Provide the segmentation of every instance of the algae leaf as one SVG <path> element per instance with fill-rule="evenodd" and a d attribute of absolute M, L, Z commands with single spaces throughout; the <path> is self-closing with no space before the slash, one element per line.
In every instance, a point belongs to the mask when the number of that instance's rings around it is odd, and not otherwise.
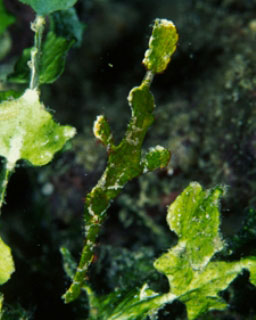
<path fill-rule="evenodd" d="M 11 275 L 14 271 L 14 265 L 12 257 L 10 248 L 5 244 L 1 238 L 0 239 L 0 285 L 1 285 L 8 281 Z M 1 309 L 1 305 L 2 301 L 1 297 L 3 296 L 0 296 L 0 311 Z"/>
<path fill-rule="evenodd" d="M 41 58 L 40 63 L 40 73 L 39 78 L 40 84 L 47 84 L 55 82 L 63 72 L 65 67 L 66 57 L 67 53 L 72 46 L 75 40 L 67 40 L 63 37 L 57 36 L 54 32 L 50 31 L 47 35 L 45 41 L 43 45 Z M 8 76 L 8 81 L 16 83 L 28 83 L 29 81 L 31 71 L 29 67 L 29 62 L 31 58 L 31 52 L 32 48 L 25 48 L 21 56 L 16 63 L 14 68 L 14 72 Z"/>
<path fill-rule="evenodd" d="M 155 261 L 154 266 L 158 271 L 166 275 L 170 286 L 170 291 L 162 295 L 149 289 L 147 285 L 125 295 L 117 291 L 107 296 L 97 297 L 86 287 L 92 311 L 90 320 L 102 319 L 115 320 L 142 320 L 157 313 L 158 309 L 177 299 L 185 304 L 189 320 L 193 320 L 211 310 L 224 310 L 228 305 L 218 294 L 227 288 L 232 281 L 246 268 L 250 273 L 250 282 L 256 286 L 256 257 L 248 257 L 235 262 L 211 261 L 214 255 L 223 248 L 224 243 L 220 235 L 219 229 L 220 221 L 219 200 L 224 191 L 222 187 L 218 187 L 204 191 L 200 184 L 192 182 L 170 206 L 168 210 L 167 221 L 171 230 L 175 232 L 179 238 L 177 245 L 172 248 Z"/>
<path fill-rule="evenodd" d="M 8 90 L 6 91 L 0 91 L 0 102 L 7 100 L 14 99 L 14 98 L 18 98 L 22 95 L 23 91 Z"/>
<path fill-rule="evenodd" d="M 42 46 L 42 51 L 40 56 L 39 71 L 39 78 L 40 84 L 51 83 L 55 82 L 63 72 L 65 68 L 67 54 L 73 45 L 77 45 L 81 44 L 84 30 L 84 25 L 80 22 L 78 17 L 74 8 L 69 8 L 71 9 L 59 11 L 51 15 L 50 20 L 50 29 L 46 36 Z M 31 58 L 31 50 L 34 48 L 27 48 L 23 50 L 22 54 L 17 61 L 15 65 L 14 70 L 8 77 L 8 81 L 16 83 L 28 83 L 30 79 L 30 73 L 31 71 L 29 65 Z"/>
<path fill-rule="evenodd" d="M 42 15 L 47 15 L 53 12 L 60 10 L 65 10 L 73 6 L 77 1 L 78 0 L 18 0 L 21 2 L 25 4 L 30 5 L 37 14 Z"/>
<path fill-rule="evenodd" d="M 165 295 L 157 293 L 150 289 L 145 285 L 140 289 L 135 289 L 125 294 L 124 294 L 118 290 L 106 296 L 98 297 L 93 294 L 90 288 L 86 287 L 85 288 L 89 297 L 90 308 L 91 312 L 88 320 L 142 320 L 147 318 L 147 316 L 155 314 L 161 306 L 168 302 L 173 302 L 176 298 L 176 296 L 170 293 Z"/>
<path fill-rule="evenodd" d="M 12 170 L 19 159 L 23 159 L 28 161 L 32 164 L 36 166 L 44 165 L 50 162 L 56 152 L 60 150 L 67 141 L 75 135 L 75 129 L 69 126 L 61 126 L 54 121 L 50 113 L 46 110 L 44 106 L 39 100 L 39 93 L 35 90 L 27 89 L 23 95 L 17 99 L 5 101 L 0 104 L 0 134 L 1 138 L 0 143 L 0 156 L 7 158 L 7 169 Z"/>
<path fill-rule="evenodd" d="M 50 16 L 51 27 L 51 31 L 52 31 L 58 36 L 66 38 L 68 40 L 75 40 L 76 42 L 76 47 L 79 47 L 81 45 L 83 38 L 83 33 L 85 29 L 85 24 L 81 22 L 80 21 L 75 9 L 76 8 L 70 8 L 66 10 L 62 10 L 54 13 Z"/>
<path fill-rule="evenodd" d="M 219 229 L 220 222 L 219 199 L 223 192 L 223 187 L 218 187 L 208 190 L 203 190 L 199 183 L 192 182 L 181 194 L 168 209 L 167 221 L 171 230 L 175 232 L 179 238 L 177 245 L 157 259 L 154 264 L 155 268 L 166 275 L 168 279 L 170 287 L 170 292 L 177 296 L 177 298 L 185 304 L 189 320 L 195 319 L 201 314 L 214 309 L 222 310 L 227 307 L 226 303 L 218 294 L 220 291 L 225 290 L 243 269 L 249 270 L 251 274 L 250 281 L 253 285 L 256 285 L 256 257 L 250 257 L 234 262 L 216 261 L 210 262 L 214 254 L 222 249 L 224 243 L 220 236 Z"/>
<path fill-rule="evenodd" d="M 146 283 L 142 288 L 136 288 L 128 292 L 125 292 L 119 288 L 109 294 L 100 296 L 96 295 L 88 284 L 84 284 L 82 289 L 87 293 L 90 308 L 89 309 L 89 316 L 88 320 L 143 320 L 149 315 L 153 314 L 162 306 L 166 303 L 175 300 L 176 296 L 171 293 L 165 294 L 159 294 L 150 289 Z M 62 256 L 64 269 L 68 277 L 72 279 L 76 269 L 76 263 L 70 252 L 67 248 L 63 247 L 60 250 Z"/>
<path fill-rule="evenodd" d="M 53 32 L 49 32 L 43 47 L 43 54 L 41 63 L 40 78 L 40 83 L 52 83 L 57 80 L 57 79 L 63 72 L 65 67 L 66 57 L 67 53 L 74 43 L 74 39 L 69 41 L 64 38 L 65 37 L 60 37 L 56 36 Z"/>
<path fill-rule="evenodd" d="M 2 310 L 3 300 L 3 296 L 4 295 L 0 294 L 0 317 L 2 316 Z M 0 318 L 0 319 L 1 319 L 2 318 Z"/>
<path fill-rule="evenodd" d="M 3 241 L 0 236 L 0 285 L 2 285 L 10 279 L 11 275 L 14 271 L 15 269 L 13 259 L 11 254 L 11 250 Z M 4 298 L 2 294 L 0 292 L 0 319 L 2 319 L 2 310 L 3 302 Z"/>

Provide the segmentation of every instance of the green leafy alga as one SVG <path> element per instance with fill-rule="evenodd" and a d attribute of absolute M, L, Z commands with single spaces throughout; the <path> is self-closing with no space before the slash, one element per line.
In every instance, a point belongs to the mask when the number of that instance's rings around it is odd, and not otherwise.
<path fill-rule="evenodd" d="M 164 305 L 178 299 L 186 305 L 188 319 L 192 320 L 204 313 L 214 309 L 221 310 L 227 307 L 226 302 L 219 296 L 219 292 L 226 289 L 233 280 L 245 269 L 250 270 L 250 282 L 256 286 L 256 257 L 248 257 L 235 262 L 211 261 L 215 253 L 221 250 L 224 244 L 219 232 L 220 219 L 219 204 L 219 199 L 223 192 L 223 187 L 217 187 L 206 191 L 197 183 L 193 182 L 185 189 L 179 197 L 169 206 L 167 220 L 171 230 L 175 232 L 179 238 L 177 245 L 172 248 L 155 261 L 154 265 L 157 270 L 165 274 L 169 280 L 170 289 L 168 293 L 162 294 L 153 291 L 146 285 L 125 295 L 121 292 L 117 291 L 108 295 L 97 297 L 88 287 L 84 287 L 87 291 L 91 308 L 90 320 L 135 320 L 143 320 L 148 316 L 156 313 Z"/>
<path fill-rule="evenodd" d="M 55 82 L 58 78 L 64 71 L 66 58 L 67 53 L 73 44 L 75 40 L 74 39 L 69 41 L 62 37 L 58 37 L 54 32 L 50 31 L 47 35 L 42 47 L 42 49 L 39 67 L 39 80 L 40 84 L 51 83 Z M 8 81 L 16 83 L 28 83 L 29 81 L 31 71 L 29 67 L 29 62 L 31 58 L 31 54 L 32 48 L 27 48 L 23 50 L 22 56 L 18 60 L 14 68 L 14 72 L 8 76 Z"/>
<path fill-rule="evenodd" d="M 54 121 L 50 113 L 46 110 L 44 106 L 39 100 L 39 93 L 35 90 L 27 89 L 23 95 L 17 99 L 5 101 L 0 104 L 0 134 L 1 138 L 0 143 L 0 156 L 7 158 L 7 166 L 9 170 L 13 169 L 16 163 L 20 158 L 28 161 L 32 164 L 36 166 L 44 165 L 50 162 L 56 152 L 60 150 L 67 141 L 75 135 L 75 129 L 69 126 L 61 126 Z"/>
<path fill-rule="evenodd" d="M 203 313 L 213 309 L 221 310 L 227 307 L 226 303 L 218 294 L 220 291 L 225 290 L 243 269 L 248 269 L 251 273 L 250 280 L 252 284 L 256 285 L 256 257 L 248 257 L 235 262 L 215 261 L 211 261 L 215 253 L 219 252 L 223 247 L 224 243 L 220 236 L 219 229 L 220 224 L 219 199 L 223 192 L 223 187 L 217 187 L 209 190 L 205 190 L 196 182 L 190 184 L 168 209 L 167 221 L 171 230 L 175 232 L 179 238 L 177 245 L 170 250 L 155 261 L 154 265 L 157 270 L 163 273 L 167 276 L 170 287 L 170 292 L 186 305 L 189 320 L 195 319 Z"/>
<path fill-rule="evenodd" d="M 41 19 L 36 19 L 32 25 L 32 29 L 35 33 L 35 39 L 34 47 L 24 49 L 20 57 L 15 64 L 14 70 L 8 77 L 8 81 L 16 83 L 29 83 L 31 70 L 31 54 L 36 50 L 36 53 L 40 52 L 38 59 L 37 68 L 38 78 L 39 84 L 52 83 L 56 81 L 63 72 L 65 67 L 67 54 L 70 48 L 75 44 L 81 44 L 84 29 L 84 25 L 80 22 L 78 17 L 74 8 L 69 8 L 71 9 L 59 11 L 51 15 L 50 20 L 50 27 L 45 39 L 40 38 L 40 44 L 36 35 L 43 32 L 45 21 Z M 39 44 L 36 48 L 36 44 Z"/>
<path fill-rule="evenodd" d="M 2 316 L 2 312 L 3 300 L 3 296 L 0 292 L 0 317 Z M 2 318 L 0 318 L 0 319 L 1 319 Z"/>
<path fill-rule="evenodd" d="M 11 253 L 11 249 L 6 245 L 0 237 L 0 285 L 2 285 L 7 282 L 10 278 L 15 269 L 14 264 Z M 4 298 L 2 294 L 0 292 L 0 319 L 2 319 L 2 310 L 3 300 Z"/>
<path fill-rule="evenodd" d="M 73 6 L 77 1 L 78 0 L 18 0 L 23 3 L 31 6 L 35 12 L 39 15 L 47 15 L 53 12 L 60 10 L 64 10 L 69 8 Z"/>
<path fill-rule="evenodd" d="M 75 40 L 76 42 L 76 46 L 80 46 L 82 42 L 84 29 L 85 29 L 85 24 L 80 22 L 79 18 L 77 15 L 75 8 L 68 8 L 70 9 L 58 11 L 54 13 L 50 16 L 51 26 L 50 25 L 52 31 L 58 36 L 63 37 L 70 41 Z"/>
<path fill-rule="evenodd" d="M 0 239 L 0 286 L 9 280 L 11 275 L 14 271 L 14 265 L 12 257 L 10 248 L 5 244 L 1 238 Z"/>

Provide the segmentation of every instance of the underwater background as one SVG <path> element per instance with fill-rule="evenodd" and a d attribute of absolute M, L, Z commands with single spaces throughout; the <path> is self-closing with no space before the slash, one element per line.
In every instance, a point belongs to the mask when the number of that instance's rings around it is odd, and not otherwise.
<path fill-rule="evenodd" d="M 89 278 L 94 289 L 100 294 L 108 293 L 117 287 L 126 290 L 141 286 L 146 281 L 164 292 L 168 289 L 167 280 L 152 268 L 152 262 L 177 241 L 166 226 L 166 208 L 191 181 L 197 181 L 206 188 L 222 185 L 226 186 L 226 193 L 222 203 L 222 231 L 227 242 L 225 252 L 230 260 L 256 254 L 256 31 L 256 0 L 128 0 L 79 0 L 76 6 L 77 13 L 86 26 L 82 45 L 69 53 L 65 73 L 54 85 L 42 87 L 42 97 L 46 105 L 54 106 L 55 119 L 64 124 L 72 124 L 79 132 L 63 153 L 59 153 L 51 164 L 41 168 L 28 168 L 22 161 L 11 179 L 7 194 L 7 205 L 3 208 L 1 229 L 14 255 L 16 270 L 10 283 L 4 287 L 5 301 L 10 304 L 10 319 L 22 319 L 22 313 L 31 314 L 33 319 L 86 319 L 87 311 L 86 296 L 69 305 L 63 305 L 61 297 L 68 285 L 68 280 L 64 273 L 59 248 L 65 244 L 78 258 L 82 245 L 82 227 L 83 201 L 86 194 L 94 186 L 105 167 L 107 157 L 104 147 L 97 143 L 91 130 L 97 114 L 105 114 L 116 136 L 121 139 L 130 116 L 130 111 L 126 98 L 131 88 L 139 84 L 145 72 L 141 63 L 150 35 L 150 26 L 155 18 L 166 18 L 175 22 L 179 35 L 179 44 L 170 65 L 165 73 L 155 78 L 152 88 L 156 101 L 155 122 L 147 135 L 145 147 L 159 144 L 171 150 L 172 158 L 167 169 L 147 174 L 128 184 L 125 189 L 109 209 L 109 217 L 102 230 L 97 249 L 97 259 L 91 268 Z M 212 311 L 199 319 L 256 320 L 256 290 L 248 281 L 248 275 L 245 271 L 223 294 L 230 307 L 222 312 Z M 9 28 L 9 39 L 12 45 L 7 59 L 2 60 L 2 68 L 12 64 L 24 48 L 31 45 L 33 36 L 29 25 L 33 18 L 33 12 L 15 0 L 5 0 L 5 6 L 17 19 L 16 24 Z M 186 320 L 186 308 L 178 301 L 159 311 L 158 319 Z"/>

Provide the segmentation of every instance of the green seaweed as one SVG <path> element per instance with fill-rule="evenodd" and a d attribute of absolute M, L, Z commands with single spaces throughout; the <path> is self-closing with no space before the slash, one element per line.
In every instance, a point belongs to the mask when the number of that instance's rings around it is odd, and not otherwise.
<path fill-rule="evenodd" d="M 199 183 L 192 182 L 177 198 L 168 208 L 167 221 L 171 230 L 178 235 L 178 243 L 154 262 L 154 267 L 168 278 L 169 286 L 169 293 L 156 293 L 146 284 L 140 289 L 133 290 L 126 294 L 118 290 L 105 296 L 96 296 L 88 286 L 83 287 L 87 291 L 92 312 L 89 319 L 93 320 L 100 319 L 126 320 L 139 319 L 144 319 L 149 315 L 154 314 L 167 303 L 171 303 L 177 299 L 185 304 L 189 320 L 193 320 L 212 310 L 224 310 L 228 306 L 224 299 L 218 295 L 246 268 L 250 273 L 250 283 L 256 286 L 256 256 L 244 258 L 239 261 L 229 262 L 213 260 L 215 254 L 223 249 L 224 242 L 221 238 L 219 230 L 220 220 L 219 199 L 223 192 L 223 187 L 218 187 L 208 190 L 203 190 Z"/>
<path fill-rule="evenodd" d="M 45 15 L 61 10 L 65 10 L 73 6 L 77 1 L 78 0 L 18 0 L 25 4 L 30 5 L 38 15 Z"/>
<path fill-rule="evenodd" d="M 227 304 L 218 294 L 220 291 L 225 290 L 232 281 L 245 269 L 250 270 L 250 282 L 256 286 L 256 257 L 252 257 L 244 258 L 237 262 L 212 261 L 215 254 L 223 248 L 224 243 L 220 236 L 219 229 L 220 222 L 219 199 L 223 192 L 223 188 L 219 187 L 204 191 L 202 187 L 197 183 L 191 183 L 182 193 L 168 209 L 167 221 L 171 230 L 175 232 L 179 238 L 177 245 L 170 250 L 155 261 L 154 265 L 157 270 L 163 273 L 167 276 L 169 283 L 171 292 L 186 305 L 189 320 L 195 319 L 201 314 L 211 310 L 222 310 L 226 308 Z"/>
<path fill-rule="evenodd" d="M 0 286 L 9 280 L 11 275 L 14 271 L 14 265 L 13 260 L 11 255 L 11 251 L 9 247 L 5 244 L 1 238 L 0 239 L 0 282 Z"/>

